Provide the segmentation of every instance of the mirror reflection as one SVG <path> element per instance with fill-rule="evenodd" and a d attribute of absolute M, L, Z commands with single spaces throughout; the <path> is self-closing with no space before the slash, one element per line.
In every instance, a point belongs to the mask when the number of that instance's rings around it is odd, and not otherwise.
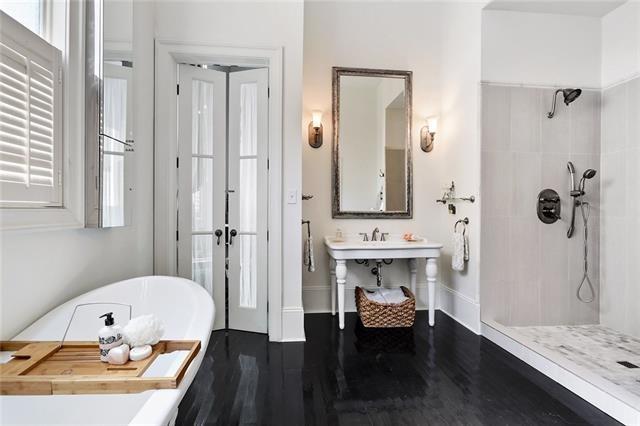
<path fill-rule="evenodd" d="M 406 217 L 411 215 L 410 184 L 410 74 L 403 72 L 398 73 L 361 70 L 354 72 L 338 70 L 334 78 L 334 110 L 337 114 L 334 148 L 337 152 L 337 176 L 337 184 L 334 190 L 338 203 L 334 202 L 334 217 L 365 216 L 388 217 Z"/>
<path fill-rule="evenodd" d="M 113 0 L 103 0 L 103 27 L 104 37 L 102 74 L 103 72 L 102 103 L 102 186 L 101 197 L 102 227 L 126 226 L 130 221 L 129 214 L 130 204 L 129 196 L 132 191 L 131 170 L 134 142 L 132 124 L 133 78 L 133 1 Z"/>
<path fill-rule="evenodd" d="M 130 216 L 134 185 L 132 179 L 134 147 L 133 122 L 133 0 L 94 0 L 87 3 L 87 63 L 87 175 L 87 190 L 86 227 L 116 227 L 130 224 Z"/>
<path fill-rule="evenodd" d="M 103 68 L 104 75 L 103 86 L 103 141 L 102 164 L 102 227 L 125 226 L 128 221 L 125 215 L 127 204 L 127 193 L 131 191 L 130 173 L 129 166 L 132 161 L 133 143 L 131 98 L 132 94 L 132 63 L 128 61 L 105 61 Z"/>

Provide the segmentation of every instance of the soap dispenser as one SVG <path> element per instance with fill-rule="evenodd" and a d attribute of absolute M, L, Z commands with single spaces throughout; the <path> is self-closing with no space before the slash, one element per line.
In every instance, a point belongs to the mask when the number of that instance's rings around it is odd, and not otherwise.
<path fill-rule="evenodd" d="M 121 327 L 115 324 L 113 317 L 113 312 L 108 312 L 98 318 L 104 318 L 105 325 L 99 330 L 98 335 L 100 354 L 100 360 L 103 362 L 108 362 L 107 358 L 108 354 L 111 349 L 122 345 L 122 338 Z"/>

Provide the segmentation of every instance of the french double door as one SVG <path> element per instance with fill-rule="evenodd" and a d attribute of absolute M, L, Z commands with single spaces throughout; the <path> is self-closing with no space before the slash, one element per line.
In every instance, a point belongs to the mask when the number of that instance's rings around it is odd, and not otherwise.
<path fill-rule="evenodd" d="M 193 280 L 203 286 L 213 298 L 215 307 L 214 329 L 229 328 L 263 333 L 267 332 L 267 263 L 268 147 L 268 69 L 264 68 L 229 72 L 179 64 L 178 115 L 178 245 L 178 272 L 180 276 Z"/>

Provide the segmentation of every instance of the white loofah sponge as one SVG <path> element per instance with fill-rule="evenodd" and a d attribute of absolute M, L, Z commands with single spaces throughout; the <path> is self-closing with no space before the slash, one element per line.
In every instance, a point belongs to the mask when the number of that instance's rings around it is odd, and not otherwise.
<path fill-rule="evenodd" d="M 129 322 L 123 329 L 123 334 L 124 342 L 133 348 L 138 346 L 151 345 L 157 344 L 164 332 L 164 327 L 161 321 L 154 315 L 145 315 L 133 318 Z"/>

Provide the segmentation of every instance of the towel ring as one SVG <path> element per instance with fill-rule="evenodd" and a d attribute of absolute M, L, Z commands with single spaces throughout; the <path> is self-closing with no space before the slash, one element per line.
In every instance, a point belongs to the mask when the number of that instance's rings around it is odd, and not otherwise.
<path fill-rule="evenodd" d="M 455 222 L 454 228 L 454 232 L 457 232 L 457 228 L 458 224 L 462 223 L 464 227 L 463 230 L 463 235 L 467 234 L 466 233 L 467 226 L 469 223 L 469 218 L 467 217 L 463 218 L 465 219 L 461 219 Z"/>

